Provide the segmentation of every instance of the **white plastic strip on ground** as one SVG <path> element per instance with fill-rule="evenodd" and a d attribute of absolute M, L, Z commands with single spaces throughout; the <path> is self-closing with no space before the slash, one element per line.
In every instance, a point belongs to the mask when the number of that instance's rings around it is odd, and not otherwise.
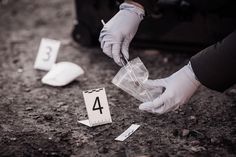
<path fill-rule="evenodd" d="M 135 132 L 140 126 L 141 125 L 133 124 L 129 127 L 129 128 L 120 135 L 114 140 L 119 141 L 124 141 L 125 140 Z"/>

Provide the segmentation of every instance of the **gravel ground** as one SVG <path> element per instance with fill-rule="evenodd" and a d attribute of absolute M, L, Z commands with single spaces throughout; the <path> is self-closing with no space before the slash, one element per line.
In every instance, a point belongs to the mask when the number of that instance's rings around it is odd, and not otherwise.
<path fill-rule="evenodd" d="M 235 125 L 236 119 L 236 88 L 232 87 L 224 93 L 218 93 L 201 87 L 192 98 L 189 103 L 174 112 L 159 116 L 154 114 L 145 113 L 138 110 L 139 101 L 114 86 L 111 81 L 119 69 L 109 58 L 102 54 L 100 48 L 88 48 L 82 47 L 72 41 L 70 36 L 74 16 L 74 5 L 72 0 L 37 1 L 23 0 L 19 1 L 7 0 L 0 0 L 0 80 L 0 157 L 57 157 L 114 156 L 121 157 L 180 156 L 236 156 L 236 129 Z M 68 86 L 61 88 L 54 88 L 42 84 L 40 80 L 46 73 L 33 69 L 35 59 L 40 41 L 42 37 L 62 40 L 62 45 L 58 57 L 58 61 L 71 61 L 81 66 L 86 73 Z M 161 78 L 169 75 L 186 64 L 191 54 L 165 52 L 156 50 L 131 50 L 131 59 L 139 55 L 149 71 L 151 78 Z M 105 86 L 107 92 L 113 123 L 106 125 L 90 128 L 77 123 L 78 119 L 86 119 L 87 115 L 81 91 Z M 124 142 L 113 141 L 115 138 L 133 123 L 142 125 L 134 134 Z"/>

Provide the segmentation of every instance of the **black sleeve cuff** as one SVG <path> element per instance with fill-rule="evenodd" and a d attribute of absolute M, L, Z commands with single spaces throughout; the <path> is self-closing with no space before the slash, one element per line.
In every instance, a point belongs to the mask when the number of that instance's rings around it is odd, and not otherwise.
<path fill-rule="evenodd" d="M 230 87 L 236 83 L 236 74 L 235 70 L 236 66 L 236 43 L 235 45 L 236 37 L 236 31 L 232 33 L 223 40 L 203 50 L 199 53 L 192 57 L 190 61 L 194 72 L 199 81 L 205 86 L 209 88 L 217 91 L 222 92 Z"/>

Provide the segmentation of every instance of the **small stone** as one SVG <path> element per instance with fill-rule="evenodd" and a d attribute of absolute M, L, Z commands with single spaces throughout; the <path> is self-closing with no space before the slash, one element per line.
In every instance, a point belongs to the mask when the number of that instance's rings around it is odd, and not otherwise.
<path fill-rule="evenodd" d="M 178 113 L 181 115 L 185 115 L 185 112 L 182 111 Z"/>
<path fill-rule="evenodd" d="M 64 102 L 58 102 L 57 105 L 57 107 L 60 107 L 66 105 L 66 103 Z"/>
<path fill-rule="evenodd" d="M 32 107 L 28 107 L 24 110 L 26 111 L 30 111 L 34 109 Z"/>
<path fill-rule="evenodd" d="M 25 88 L 24 91 L 26 92 L 30 92 L 32 90 L 29 88 Z"/>
<path fill-rule="evenodd" d="M 49 121 L 53 120 L 53 116 L 50 114 L 45 114 L 44 117 L 45 120 Z"/>
<path fill-rule="evenodd" d="M 48 99 L 48 96 L 46 95 L 42 95 L 37 98 L 42 100 L 43 99 Z"/>
<path fill-rule="evenodd" d="M 152 146 L 153 142 L 152 140 L 148 140 L 147 143 L 148 146 Z"/>
<path fill-rule="evenodd" d="M 116 106 L 113 102 L 109 102 L 110 107 L 111 106 L 115 106 L 114 107 Z"/>
<path fill-rule="evenodd" d="M 68 105 L 63 105 L 65 106 L 61 106 L 56 109 L 56 111 L 61 112 L 67 112 L 69 107 Z"/>
<path fill-rule="evenodd" d="M 38 151 L 42 151 L 44 149 L 40 148 L 39 147 Z"/>
<path fill-rule="evenodd" d="M 190 150 L 194 152 L 200 152 L 205 150 L 207 149 L 201 146 L 197 146 L 195 147 L 191 147 Z"/>
<path fill-rule="evenodd" d="M 196 117 L 194 116 L 190 116 L 190 120 L 196 120 Z"/>
<path fill-rule="evenodd" d="M 18 73 L 22 73 L 23 71 L 22 67 L 21 69 L 20 67 L 17 71 Z"/>
<path fill-rule="evenodd" d="M 74 101 L 75 104 L 79 104 L 79 101 L 77 100 Z"/>
<path fill-rule="evenodd" d="M 182 132 L 182 136 L 184 137 L 189 135 L 190 132 L 191 131 L 187 129 L 183 129 Z"/>
<path fill-rule="evenodd" d="M 15 138 L 10 138 L 11 141 L 16 141 L 17 138 L 13 137 Z"/>
<path fill-rule="evenodd" d="M 199 145 L 200 143 L 200 141 L 196 140 L 192 141 L 189 143 L 193 146 Z"/>
<path fill-rule="evenodd" d="M 32 118 L 37 120 L 38 119 L 41 117 L 38 115 L 33 115 L 33 117 Z"/>
<path fill-rule="evenodd" d="M 194 137 L 198 138 L 199 139 L 204 139 L 205 137 L 206 136 L 202 133 L 196 130 L 191 130 L 190 133 L 191 136 Z"/>
<path fill-rule="evenodd" d="M 52 152 L 51 154 L 52 156 L 56 156 L 59 155 L 55 152 Z"/>
<path fill-rule="evenodd" d="M 190 122 L 191 120 L 191 123 L 197 123 L 197 118 L 194 116 L 190 116 L 189 119 Z"/>
<path fill-rule="evenodd" d="M 211 138 L 210 140 L 212 144 L 220 143 L 218 142 L 220 141 L 216 138 Z"/>
<path fill-rule="evenodd" d="M 108 153 L 108 149 L 105 147 L 100 147 L 98 151 L 100 153 L 104 154 Z"/>
<path fill-rule="evenodd" d="M 17 58 L 15 58 L 11 61 L 15 64 L 19 62 L 19 59 Z"/>

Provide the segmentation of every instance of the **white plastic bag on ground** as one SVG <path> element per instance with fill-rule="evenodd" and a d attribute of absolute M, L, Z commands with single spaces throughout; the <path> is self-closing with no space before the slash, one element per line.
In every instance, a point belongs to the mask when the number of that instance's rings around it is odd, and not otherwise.
<path fill-rule="evenodd" d="M 42 83 L 53 86 L 64 86 L 68 84 L 74 80 L 79 76 L 83 74 L 85 74 L 84 73 L 83 69 L 79 66 L 73 63 L 69 62 L 59 62 L 61 63 L 54 64 L 50 71 L 42 78 Z"/>
<path fill-rule="evenodd" d="M 142 102 L 145 102 L 152 101 L 156 98 L 163 92 L 163 88 L 145 88 L 143 85 L 146 80 L 147 82 L 148 76 L 149 78 L 149 73 L 142 61 L 141 62 L 140 58 L 136 58 L 132 60 L 127 64 L 120 69 L 120 70 L 113 79 L 112 82 L 114 84 L 123 90 Z"/>

